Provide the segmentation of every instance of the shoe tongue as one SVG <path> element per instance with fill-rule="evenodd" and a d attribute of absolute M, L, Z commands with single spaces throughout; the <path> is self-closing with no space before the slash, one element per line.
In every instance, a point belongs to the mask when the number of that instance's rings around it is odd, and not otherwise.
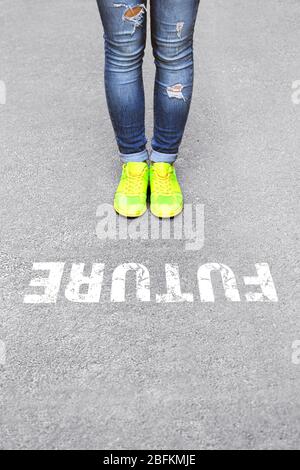
<path fill-rule="evenodd" d="M 165 177 L 169 174 L 170 166 L 172 166 L 168 163 L 162 162 L 158 162 L 160 163 L 155 163 L 154 165 L 156 173 L 161 177 Z"/>
<path fill-rule="evenodd" d="M 138 176 L 142 174 L 145 168 L 145 163 L 143 162 L 129 162 L 126 166 L 127 174 L 130 176 Z"/>

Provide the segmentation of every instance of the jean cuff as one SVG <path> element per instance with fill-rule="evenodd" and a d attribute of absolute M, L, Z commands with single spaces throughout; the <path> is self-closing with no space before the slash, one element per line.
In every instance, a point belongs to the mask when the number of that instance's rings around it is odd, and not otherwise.
<path fill-rule="evenodd" d="M 146 148 L 145 150 L 142 151 L 137 153 L 127 154 L 120 153 L 120 158 L 123 163 L 134 162 L 144 162 L 148 160 L 149 158 L 148 152 Z"/>
<path fill-rule="evenodd" d="M 168 163 L 173 163 L 175 162 L 177 158 L 177 154 L 167 154 L 159 152 L 155 150 L 153 150 L 151 151 L 150 160 L 153 162 L 157 163 L 161 162 Z"/>

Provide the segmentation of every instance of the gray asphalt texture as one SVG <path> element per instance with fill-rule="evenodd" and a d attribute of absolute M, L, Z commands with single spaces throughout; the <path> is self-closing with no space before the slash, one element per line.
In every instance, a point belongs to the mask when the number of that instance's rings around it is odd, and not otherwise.
<path fill-rule="evenodd" d="M 299 0 L 202 0 L 195 35 L 195 89 L 190 117 L 177 166 L 186 202 L 205 204 L 205 246 L 199 252 L 185 251 L 183 241 L 100 241 L 95 234 L 97 205 L 111 202 L 121 170 L 104 95 L 102 30 L 95 0 L 18 0 L 2 0 L 0 13 L 1 51 L 0 78 L 7 86 L 7 103 L 0 105 L 1 199 L 1 340 L 6 344 L 6 363 L 1 366 L 1 449 L 215 449 L 294 449 L 300 447 L 300 366 L 292 362 L 292 342 L 300 340 L 299 301 L 296 285 L 299 275 L 299 179 L 300 105 L 292 102 L 292 82 L 300 79 L 299 56 Z M 109 302 L 110 274 L 117 265 L 131 260 L 148 266 L 153 280 L 153 294 L 165 291 L 164 263 L 179 264 L 183 291 L 196 291 L 196 270 L 204 262 L 226 263 L 238 277 L 254 275 L 254 262 L 268 262 L 278 291 L 279 303 L 230 303 L 219 291 L 215 303 L 170 304 L 138 303 L 133 296 L 133 279 L 128 284 L 128 301 L 122 305 Z M 62 290 L 56 305 L 24 305 L 23 300 L 33 276 L 32 263 L 44 261 L 66 261 L 66 277 L 72 262 L 106 262 L 103 300 L 98 304 L 76 304 L 65 300 Z M 152 116 L 153 61 L 148 40 L 145 67 L 148 134 L 151 138 Z"/>

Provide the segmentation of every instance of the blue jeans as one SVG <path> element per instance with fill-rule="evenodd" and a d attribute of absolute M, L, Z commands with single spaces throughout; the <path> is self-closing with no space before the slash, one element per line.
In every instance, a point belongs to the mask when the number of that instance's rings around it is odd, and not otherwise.
<path fill-rule="evenodd" d="M 97 0 L 104 30 L 105 50 L 105 84 L 108 107 L 122 161 L 127 162 L 131 161 L 138 162 L 148 160 L 148 153 L 146 149 L 145 122 L 145 100 L 142 71 L 142 67 L 146 38 L 146 18 L 150 8 L 151 20 L 151 37 L 156 69 L 154 96 L 154 128 L 151 157 L 151 161 L 173 163 L 176 159 L 185 128 L 191 102 L 193 83 L 193 32 L 200 0 L 142 0 L 142 4 L 135 0 Z"/>

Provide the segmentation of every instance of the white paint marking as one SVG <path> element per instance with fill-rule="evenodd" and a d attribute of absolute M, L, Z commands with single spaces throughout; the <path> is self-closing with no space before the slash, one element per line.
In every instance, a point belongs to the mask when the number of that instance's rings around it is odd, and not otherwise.
<path fill-rule="evenodd" d="M 214 302 L 215 298 L 211 278 L 211 273 L 214 271 L 219 272 L 221 276 L 225 294 L 225 297 L 229 300 L 235 302 L 240 302 L 240 297 L 235 276 L 232 270 L 227 266 L 223 264 L 215 263 L 208 263 L 203 265 L 199 268 L 197 273 L 200 296 L 202 302 Z"/>
<path fill-rule="evenodd" d="M 0 340 L 0 365 L 5 365 L 6 363 L 6 345 L 4 341 Z"/>
<path fill-rule="evenodd" d="M 49 271 L 49 275 L 48 278 L 38 277 L 30 281 L 30 286 L 44 287 L 44 294 L 35 294 L 25 295 L 24 299 L 24 303 L 32 304 L 51 303 L 56 303 L 64 268 L 65 263 L 61 262 L 43 262 L 41 263 L 34 263 L 32 269 L 42 271 Z"/>
<path fill-rule="evenodd" d="M 165 264 L 166 279 L 167 293 L 162 295 L 158 294 L 156 296 L 156 303 L 164 303 L 185 302 L 193 302 L 193 293 L 182 293 L 181 290 L 180 282 L 179 269 L 177 265 L 171 264 Z"/>
<path fill-rule="evenodd" d="M 0 80 L 0 103 L 1 105 L 5 105 L 6 103 L 6 85 L 4 81 Z"/>
<path fill-rule="evenodd" d="M 292 83 L 292 89 L 295 90 L 292 94 L 292 102 L 296 105 L 300 104 L 300 80 L 297 80 Z"/>
<path fill-rule="evenodd" d="M 114 270 L 112 278 L 111 297 L 111 302 L 125 302 L 125 287 L 126 275 L 128 271 L 136 271 L 136 296 L 137 300 L 145 302 L 150 302 L 150 277 L 148 269 L 144 265 L 135 263 L 126 263 L 121 265 L 120 265 Z"/>
<path fill-rule="evenodd" d="M 86 277 L 83 273 L 84 269 L 84 263 L 80 263 L 78 264 L 73 264 L 72 267 L 70 277 L 71 279 L 67 286 L 65 290 L 65 295 L 66 299 L 73 302 L 84 303 L 97 303 L 100 299 L 105 265 L 102 263 L 94 263 L 92 266 L 91 275 Z M 85 293 L 81 293 L 80 288 L 84 285 L 88 286 L 88 291 Z"/>
<path fill-rule="evenodd" d="M 300 365 L 300 340 L 295 340 L 292 344 L 293 353 L 292 354 L 292 363 L 295 365 Z"/>
<path fill-rule="evenodd" d="M 245 285 L 249 285 L 260 286 L 262 292 L 252 292 L 246 293 L 246 298 L 248 302 L 277 302 L 278 298 L 275 287 L 268 264 L 266 263 L 256 263 L 255 266 L 258 275 L 254 277 L 250 277 L 248 276 L 244 277 L 244 281 Z"/>

